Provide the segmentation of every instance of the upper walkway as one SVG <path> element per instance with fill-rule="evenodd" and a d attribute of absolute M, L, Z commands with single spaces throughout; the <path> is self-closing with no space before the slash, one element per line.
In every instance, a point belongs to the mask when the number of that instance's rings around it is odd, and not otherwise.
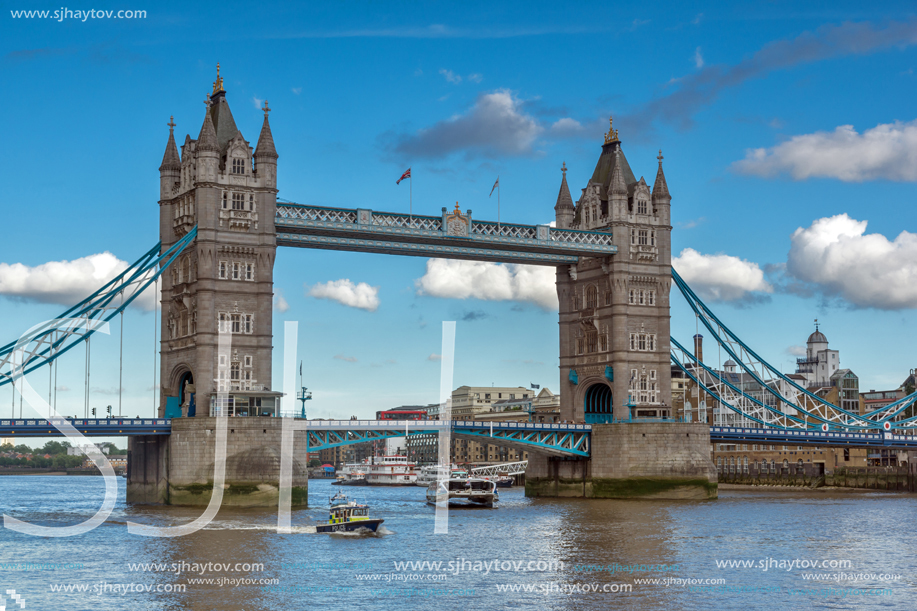
<path fill-rule="evenodd" d="M 578 263 L 579 257 L 598 257 L 614 255 L 617 251 L 610 233 L 553 228 L 547 225 L 526 225 L 473 220 L 470 211 L 442 209 L 442 216 L 411 215 L 360 209 L 333 208 L 285 203 L 277 203 L 275 218 L 278 246 L 287 246 L 390 254 L 553 266 Z"/>

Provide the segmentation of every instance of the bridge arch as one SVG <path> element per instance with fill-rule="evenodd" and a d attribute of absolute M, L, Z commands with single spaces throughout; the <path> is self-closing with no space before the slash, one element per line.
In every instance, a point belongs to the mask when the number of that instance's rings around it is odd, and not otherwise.
<path fill-rule="evenodd" d="M 583 399 L 583 405 L 584 419 L 587 424 L 602 423 L 612 422 L 613 416 L 612 388 L 605 383 L 600 381 L 587 386 Z"/>

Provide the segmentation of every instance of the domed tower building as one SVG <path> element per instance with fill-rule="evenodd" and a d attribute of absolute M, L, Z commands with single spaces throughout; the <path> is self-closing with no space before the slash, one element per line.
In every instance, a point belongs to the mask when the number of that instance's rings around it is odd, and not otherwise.
<path fill-rule="evenodd" d="M 197 237 L 161 277 L 161 388 L 160 417 L 207 416 L 217 407 L 233 415 L 276 415 L 280 393 L 271 391 L 272 307 L 273 290 L 272 277 L 276 248 L 274 221 L 277 189 L 277 155 L 268 119 L 269 107 L 265 101 L 263 123 L 255 151 L 238 129 L 229 106 L 218 65 L 212 92 L 206 97 L 204 118 L 196 140 L 186 134 L 180 156 L 174 137 L 175 122 L 170 119 L 168 140 L 160 171 L 160 236 L 163 252 L 197 226 Z M 232 333 L 232 347 L 227 363 L 218 363 L 217 345 L 220 326 Z M 210 405 L 220 389 L 228 393 L 226 406 Z"/>
<path fill-rule="evenodd" d="M 581 258 L 578 264 L 557 267 L 557 286 L 560 314 L 561 418 L 594 424 L 632 418 L 672 418 L 672 408 L 669 345 L 669 291 L 671 284 L 671 196 L 664 176 L 661 150 L 654 184 L 652 190 L 643 177 L 636 178 L 625 155 L 617 132 L 610 123 L 595 170 L 575 205 L 568 191 L 565 166 L 555 211 L 557 228 L 611 234 L 618 251 L 613 257 Z"/>
<path fill-rule="evenodd" d="M 816 318 L 815 325 L 815 330 L 808 338 L 806 348 L 806 358 L 797 358 L 797 368 L 796 373 L 804 376 L 808 386 L 829 386 L 831 382 L 831 376 L 840 368 L 839 350 L 829 350 L 828 341 L 824 333 L 819 330 L 819 324 Z"/>

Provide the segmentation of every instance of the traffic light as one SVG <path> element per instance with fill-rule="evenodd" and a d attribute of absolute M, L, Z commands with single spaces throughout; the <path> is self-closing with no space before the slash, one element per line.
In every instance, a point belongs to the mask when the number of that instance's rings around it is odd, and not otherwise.
<path fill-rule="evenodd" d="M 96 408 L 91 408 L 93 409 L 91 411 L 94 418 L 96 415 Z"/>
<path fill-rule="evenodd" d="M 108 406 L 107 407 L 107 412 L 109 417 L 111 416 L 112 408 L 112 406 L 110 405 Z"/>

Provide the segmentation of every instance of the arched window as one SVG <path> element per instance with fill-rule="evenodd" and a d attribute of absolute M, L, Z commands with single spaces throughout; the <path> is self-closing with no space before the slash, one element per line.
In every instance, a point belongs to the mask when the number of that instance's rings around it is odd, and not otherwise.
<path fill-rule="evenodd" d="M 743 472 L 744 474 L 748 474 L 749 470 L 748 458 L 746 455 L 743 459 Z"/>
<path fill-rule="evenodd" d="M 721 473 L 722 473 L 723 469 L 722 468 L 722 457 L 717 457 L 717 471 Z"/>
<path fill-rule="evenodd" d="M 784 459 L 783 462 L 783 473 L 788 473 L 789 471 L 789 463 L 788 459 Z"/>
<path fill-rule="evenodd" d="M 597 289 L 594 285 L 589 285 L 586 289 L 586 308 L 597 308 Z"/>
<path fill-rule="evenodd" d="M 234 158 L 232 161 L 232 174 L 245 174 L 245 163 L 243 159 Z"/>
<path fill-rule="evenodd" d="M 754 469 L 756 472 L 760 472 L 759 463 L 758 459 L 757 461 L 756 459 L 754 462 Z"/>
<path fill-rule="evenodd" d="M 735 472 L 735 457 L 730 457 L 730 460 L 729 471 L 732 474 L 736 473 Z"/>
<path fill-rule="evenodd" d="M 771 461 L 770 468 L 771 473 L 774 474 L 776 473 L 776 465 L 775 460 L 772 459 Z"/>
<path fill-rule="evenodd" d="M 597 340 L 598 336 L 596 331 L 592 330 L 586 331 L 586 353 L 593 353 L 597 351 Z"/>

